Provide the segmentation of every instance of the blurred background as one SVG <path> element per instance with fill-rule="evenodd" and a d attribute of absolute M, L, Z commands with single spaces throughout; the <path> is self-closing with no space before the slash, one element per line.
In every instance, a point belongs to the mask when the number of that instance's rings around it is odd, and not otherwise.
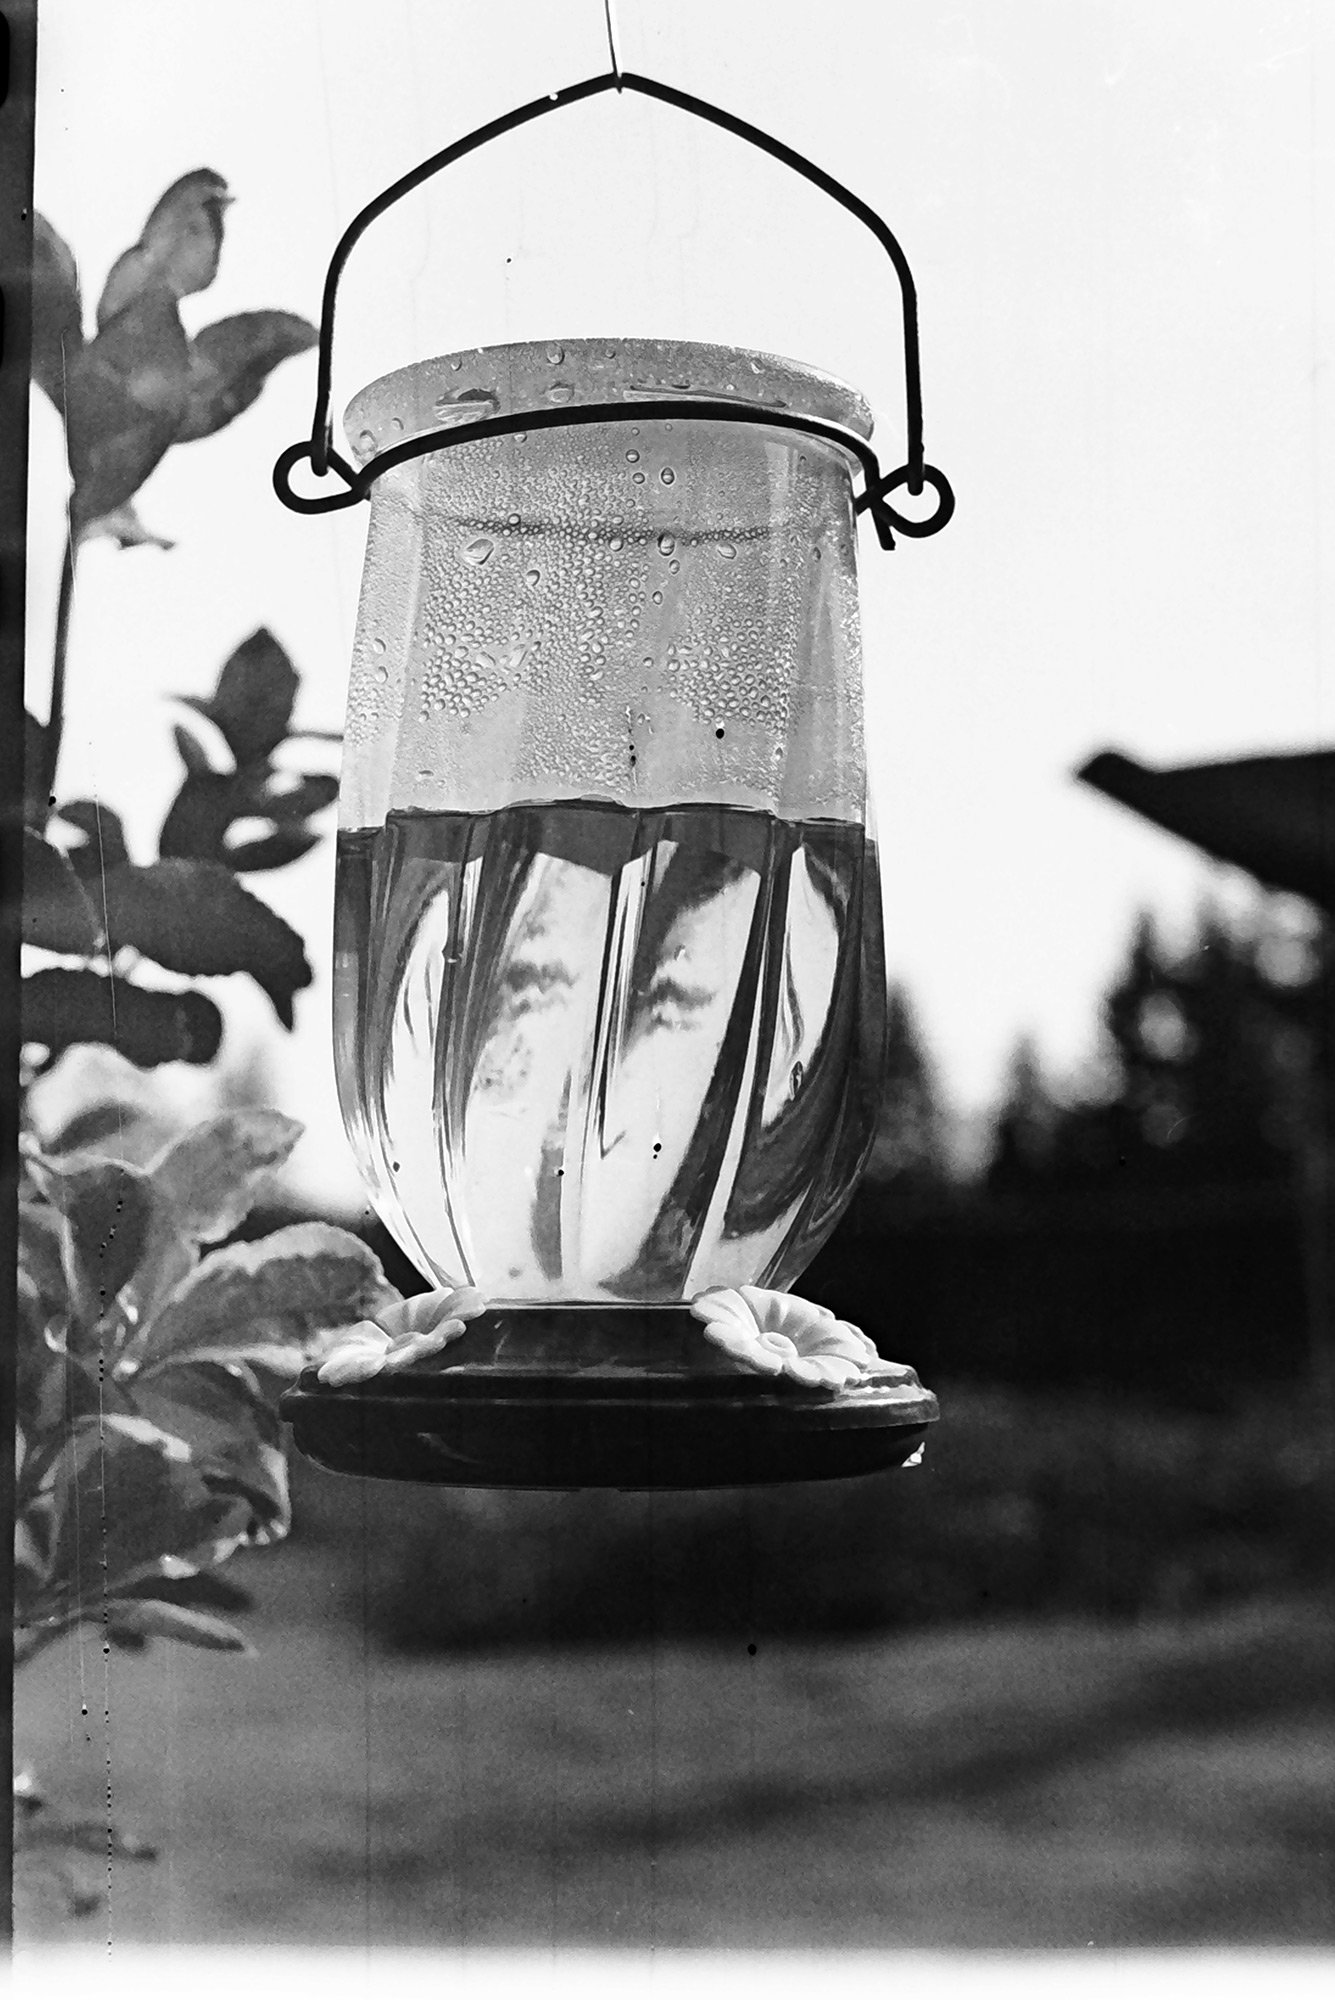
<path fill-rule="evenodd" d="M 238 1662 L 161 1647 L 109 1660 L 86 1632 L 18 1698 L 23 1753 L 155 1839 L 161 1860 L 117 1866 L 111 1924 L 124 1941 L 1006 1946 L 1335 1940 L 1331 1394 L 1332 821 L 1323 751 L 1335 741 L 1329 645 L 1333 28 L 1321 7 L 1267 0 L 961 5 L 618 4 L 621 61 L 772 129 L 874 203 L 901 236 L 920 286 L 928 453 L 954 480 L 960 511 L 938 541 L 862 555 L 870 746 L 884 880 L 893 1023 L 882 1126 L 864 1189 L 801 1285 L 918 1369 L 944 1405 L 922 1468 L 828 1487 L 675 1496 L 450 1494 L 337 1480 L 298 1463 L 291 1541 L 233 1563 L 258 1658 Z M 236 197 L 206 318 L 263 302 L 315 317 L 328 252 L 352 212 L 415 161 L 493 114 L 606 66 L 603 12 L 595 0 L 342 4 L 43 0 L 36 198 L 96 289 L 168 181 L 207 164 Z M 605 100 L 492 148 L 407 204 L 357 251 L 341 309 L 335 405 L 396 364 L 465 345 L 611 331 L 718 339 L 810 359 L 864 388 L 891 457 L 901 390 L 885 276 L 853 227 L 775 167 L 657 107 Z M 304 727 L 340 728 L 365 521 L 296 519 L 271 498 L 271 460 L 308 427 L 314 363 L 302 357 L 224 435 L 165 459 L 139 511 L 175 548 L 89 546 L 75 606 L 63 790 L 116 803 L 134 853 L 178 782 L 172 699 L 209 692 L 223 657 L 262 623 L 298 666 Z M 332 839 L 261 886 L 306 939 L 316 974 L 287 1036 L 239 980 L 215 983 L 228 1028 L 219 1064 L 125 1076 L 160 1136 L 223 1103 L 275 1103 L 307 1124 L 289 1179 L 250 1228 L 319 1213 L 364 1229 L 403 1290 L 422 1288 L 364 1204 L 338 1122 L 327 1033 Z M 44 713 L 66 482 L 56 418 L 33 408 L 29 706 Z M 1236 771 L 1172 793 L 1125 775 L 1266 757 L 1267 846 Z M 40 1114 L 56 1124 L 116 1057 L 75 1050 L 40 1086 Z M 71 1938 L 79 1923 L 37 1898 L 31 1936 Z"/>

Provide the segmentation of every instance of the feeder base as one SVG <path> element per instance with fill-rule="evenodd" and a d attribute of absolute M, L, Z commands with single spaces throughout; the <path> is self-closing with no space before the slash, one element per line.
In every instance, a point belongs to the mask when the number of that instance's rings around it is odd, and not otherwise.
<path fill-rule="evenodd" d="M 465 1487 L 654 1490 L 747 1486 L 864 1475 L 902 1465 L 915 1452 L 938 1415 L 937 1401 L 909 1369 L 891 1365 L 854 1388 L 833 1392 L 742 1371 L 704 1341 L 697 1323 L 681 1307 L 603 1308 L 496 1308 L 427 1369 L 335 1390 L 308 1370 L 279 1403 L 298 1450 L 332 1472 Z"/>

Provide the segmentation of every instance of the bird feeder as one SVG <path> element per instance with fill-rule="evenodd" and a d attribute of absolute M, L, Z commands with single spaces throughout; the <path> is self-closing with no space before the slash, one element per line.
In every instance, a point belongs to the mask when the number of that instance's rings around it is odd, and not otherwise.
<path fill-rule="evenodd" d="M 946 479 L 923 461 L 914 291 L 899 244 L 866 206 L 801 157 L 723 111 L 647 79 L 618 72 L 527 105 L 425 162 L 363 211 L 339 243 L 326 285 L 315 424 L 274 470 L 285 504 L 311 514 L 369 499 L 367 552 L 351 673 L 340 797 L 335 924 L 335 1065 L 346 1130 L 372 1203 L 449 1311 L 450 1341 L 401 1371 L 309 1370 L 282 1403 L 299 1449 L 334 1470 L 458 1485 L 643 1488 L 730 1485 L 867 1473 L 914 1455 L 937 1408 L 910 1368 L 881 1360 L 871 1339 L 789 1292 L 850 1201 L 875 1136 L 885 1044 L 886 988 L 876 847 L 868 816 L 855 546 L 858 515 L 869 514 L 884 548 L 943 527 L 954 505 Z M 890 254 L 902 286 L 908 413 L 907 461 L 882 475 L 863 397 L 823 372 L 769 355 L 675 340 L 570 338 L 461 352 L 418 362 L 370 385 L 349 407 L 347 458 L 334 451 L 328 416 L 337 278 L 357 236 L 393 202 L 466 153 L 526 121 L 612 88 L 637 92 L 721 125 L 802 173 L 867 223 Z M 299 494 L 291 477 L 301 460 L 340 488 Z"/>

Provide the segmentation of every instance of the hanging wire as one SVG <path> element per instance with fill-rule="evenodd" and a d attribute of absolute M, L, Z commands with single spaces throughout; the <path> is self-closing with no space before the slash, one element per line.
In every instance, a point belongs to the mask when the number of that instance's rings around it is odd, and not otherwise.
<path fill-rule="evenodd" d="M 900 285 L 906 410 L 906 460 L 887 475 L 864 439 L 840 436 L 862 461 L 866 481 L 854 507 L 870 512 L 883 547 L 894 547 L 893 529 L 915 539 L 937 533 L 953 515 L 954 497 L 945 475 L 925 462 L 916 289 L 906 257 L 896 237 L 876 211 L 822 169 L 755 126 L 703 100 L 617 66 L 610 71 L 548 94 L 488 123 L 419 164 L 364 207 L 343 232 L 330 261 L 323 292 L 315 407 L 310 437 L 286 449 L 274 466 L 274 486 L 280 500 L 295 512 L 331 512 L 365 499 L 379 473 L 408 458 L 482 437 L 558 423 L 625 420 L 625 404 L 591 405 L 558 413 L 521 412 L 422 435 L 393 448 L 357 470 L 333 446 L 330 412 L 334 322 L 339 282 L 351 252 L 366 229 L 400 199 L 478 148 L 546 114 L 608 92 L 628 90 L 694 115 L 757 147 L 820 189 L 864 224 L 888 254 Z M 316 496 L 299 495 L 291 485 L 291 473 L 304 458 L 318 477 L 333 469 L 344 483 L 344 491 Z M 936 497 L 933 512 L 924 518 L 905 516 L 889 505 L 889 495 L 903 486 L 916 497 L 929 487 Z M 701 401 L 688 405 L 713 421 L 764 422 L 766 413 Z M 779 426 L 829 436 L 830 427 L 785 413 Z M 611 0 L 604 0 L 606 22 L 611 36 Z"/>
<path fill-rule="evenodd" d="M 616 86 L 619 93 L 621 88 L 621 74 L 614 27 L 613 8 L 613 0 L 603 0 L 606 32 L 612 74 L 617 80 Z"/>

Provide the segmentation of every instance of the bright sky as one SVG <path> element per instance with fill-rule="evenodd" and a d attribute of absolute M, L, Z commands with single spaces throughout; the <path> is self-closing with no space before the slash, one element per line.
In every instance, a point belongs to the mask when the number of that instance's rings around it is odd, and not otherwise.
<path fill-rule="evenodd" d="M 1316 0 L 1067 0 L 802 0 L 618 0 L 621 62 L 733 109 L 811 156 L 886 214 L 913 262 L 921 297 L 927 451 L 955 483 L 959 512 L 943 536 L 884 556 L 864 530 L 862 590 L 871 751 L 882 846 L 889 964 L 914 995 L 949 1095 L 965 1109 L 988 1102 L 1016 1034 L 1030 1029 L 1060 1071 L 1091 1048 L 1096 1000 L 1141 904 L 1181 922 L 1207 888 L 1239 884 L 1071 781 L 1071 770 L 1101 746 L 1165 763 L 1335 742 L 1330 351 L 1335 285 L 1335 26 Z M 108 267 L 168 182 L 199 165 L 220 171 L 235 194 L 218 282 L 186 307 L 188 325 L 269 305 L 316 316 L 325 263 L 343 223 L 386 182 L 488 117 L 607 66 L 600 0 L 115 0 L 42 0 L 37 203 L 77 252 L 90 311 Z M 455 347 L 586 334 L 682 335 L 790 354 L 854 381 L 873 403 L 884 463 L 896 463 L 901 394 L 891 276 L 871 238 L 803 183 L 712 129 L 640 100 L 608 98 L 540 123 L 448 173 L 370 234 L 343 288 L 335 407 L 389 368 Z M 172 452 L 141 495 L 141 513 L 175 551 L 88 549 L 79 573 L 63 793 L 105 796 L 144 857 L 177 776 L 164 694 L 206 691 L 230 649 L 259 623 L 274 629 L 303 673 L 302 721 L 331 728 L 341 721 L 366 514 L 299 520 L 272 499 L 271 460 L 308 427 L 315 363 L 303 356 L 222 436 Z M 345 1195 L 354 1184 L 334 1104 L 326 984 L 333 852 L 329 845 L 282 875 L 252 879 L 304 931 L 321 974 L 273 1059 L 274 1092 L 309 1128 L 300 1159 L 310 1187 Z M 44 407 L 34 428 L 31 705 L 44 714 L 64 486 L 57 424 Z M 237 1050 L 264 1027 L 265 1002 L 242 992 L 228 1002 Z"/>

